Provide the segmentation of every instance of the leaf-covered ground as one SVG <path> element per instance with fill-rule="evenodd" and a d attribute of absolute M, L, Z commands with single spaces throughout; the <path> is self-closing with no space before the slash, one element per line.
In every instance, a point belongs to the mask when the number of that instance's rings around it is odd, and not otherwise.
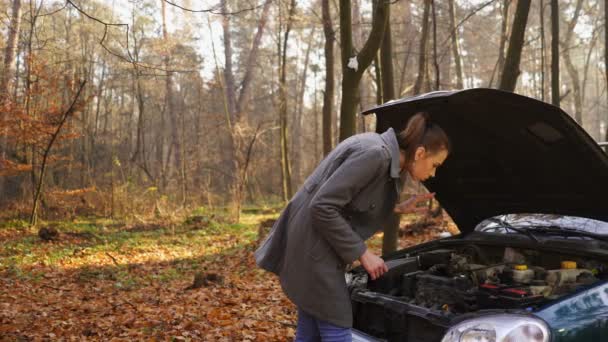
<path fill-rule="evenodd" d="M 26 227 L 19 221 L 5 222 L 0 228 L 0 341 L 56 341 L 107 340 L 126 341 L 139 340 L 156 341 L 283 341 L 293 339 L 295 328 L 295 308 L 284 296 L 275 277 L 256 268 L 253 258 L 260 222 L 276 217 L 278 213 L 245 213 L 240 224 L 227 224 L 220 216 L 201 210 L 181 223 L 164 222 L 131 224 L 99 219 L 84 219 L 71 222 L 57 222 L 50 225 L 60 233 L 54 241 L 45 242 L 38 235 L 38 231 Z M 413 231 L 404 232 L 400 245 L 405 246 L 432 238 L 433 230 Z M 379 252 L 382 237 L 377 235 L 369 244 Z"/>

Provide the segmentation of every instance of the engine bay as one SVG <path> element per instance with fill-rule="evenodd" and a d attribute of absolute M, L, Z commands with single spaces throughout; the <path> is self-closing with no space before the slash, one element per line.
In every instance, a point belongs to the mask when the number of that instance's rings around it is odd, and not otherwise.
<path fill-rule="evenodd" d="M 599 260 L 528 249 L 518 249 L 507 247 L 467 245 L 460 247 L 427 251 L 385 262 L 390 270 L 377 280 L 368 280 L 366 272 L 353 272 L 349 284 L 350 291 L 358 290 L 371 291 L 408 304 L 426 308 L 444 315 L 450 316 L 487 309 L 520 309 L 532 311 L 545 304 L 577 289 L 607 278 L 608 274 L 605 264 Z"/>

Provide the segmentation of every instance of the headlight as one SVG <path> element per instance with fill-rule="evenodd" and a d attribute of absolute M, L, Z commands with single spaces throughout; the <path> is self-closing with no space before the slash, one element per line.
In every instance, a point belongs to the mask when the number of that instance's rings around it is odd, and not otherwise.
<path fill-rule="evenodd" d="M 546 324 L 542 320 L 527 316 L 511 314 L 500 314 L 496 315 L 490 315 L 464 321 L 450 328 L 442 340 L 442 342 L 515 342 L 519 341 L 540 342 L 545 342 L 549 341 L 549 330 Z"/>

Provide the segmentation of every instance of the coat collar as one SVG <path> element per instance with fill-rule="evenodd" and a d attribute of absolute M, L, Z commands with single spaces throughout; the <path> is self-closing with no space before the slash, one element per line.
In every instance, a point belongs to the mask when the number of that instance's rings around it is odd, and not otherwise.
<path fill-rule="evenodd" d="M 393 178 L 401 178 L 400 171 L 400 152 L 398 143 L 395 132 L 394 132 L 393 128 L 387 128 L 389 129 L 380 135 L 382 139 L 386 144 L 390 153 L 391 157 L 390 176 Z"/>

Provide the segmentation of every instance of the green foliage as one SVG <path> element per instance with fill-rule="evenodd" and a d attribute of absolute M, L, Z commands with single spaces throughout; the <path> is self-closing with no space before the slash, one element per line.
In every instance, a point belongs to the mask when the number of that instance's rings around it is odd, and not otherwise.
<path fill-rule="evenodd" d="M 117 289 L 127 291 L 132 290 L 137 288 L 141 285 L 141 281 L 142 281 L 140 277 L 134 276 L 126 270 L 121 270 L 116 272 L 115 276 L 116 282 L 112 285 Z"/>
<path fill-rule="evenodd" d="M 169 268 L 164 271 L 157 276 L 160 281 L 164 283 L 167 283 L 173 281 L 173 280 L 182 278 L 183 274 L 176 269 L 174 268 Z"/>
<path fill-rule="evenodd" d="M 4 223 L 3 228 L 15 232 L 12 238 L 3 242 L 3 247 L 0 251 L 0 273 L 20 278 L 35 279 L 40 276 L 30 269 L 35 265 L 43 265 L 47 267 L 63 267 L 67 264 L 82 264 L 78 272 L 78 280 L 83 281 L 109 280 L 115 282 L 114 287 L 123 290 L 130 290 L 145 282 L 145 277 L 132 275 L 129 269 L 139 267 L 128 262 L 131 255 L 140 255 L 162 253 L 192 254 L 201 255 L 201 259 L 173 259 L 173 267 L 158 273 L 152 272 L 148 276 L 163 282 L 169 282 L 191 276 L 192 272 L 198 269 L 201 261 L 214 260 L 220 255 L 244 248 L 257 240 L 258 222 L 277 214 L 261 214 L 262 210 L 243 215 L 242 223 L 228 223 L 225 219 L 228 215 L 225 209 L 213 210 L 202 207 L 196 209 L 180 224 L 163 224 L 157 223 L 137 224 L 94 218 L 78 218 L 71 221 L 60 221 L 44 222 L 58 230 L 60 238 L 52 242 L 43 242 L 37 235 L 37 231 L 24 230 L 25 223 L 17 220 Z M 100 261 L 107 266 L 96 266 Z"/>
<path fill-rule="evenodd" d="M 11 219 L 4 222 L 0 222 L 0 229 L 5 228 L 23 229 L 27 229 L 29 227 L 29 223 L 25 220 L 19 219 Z"/>

